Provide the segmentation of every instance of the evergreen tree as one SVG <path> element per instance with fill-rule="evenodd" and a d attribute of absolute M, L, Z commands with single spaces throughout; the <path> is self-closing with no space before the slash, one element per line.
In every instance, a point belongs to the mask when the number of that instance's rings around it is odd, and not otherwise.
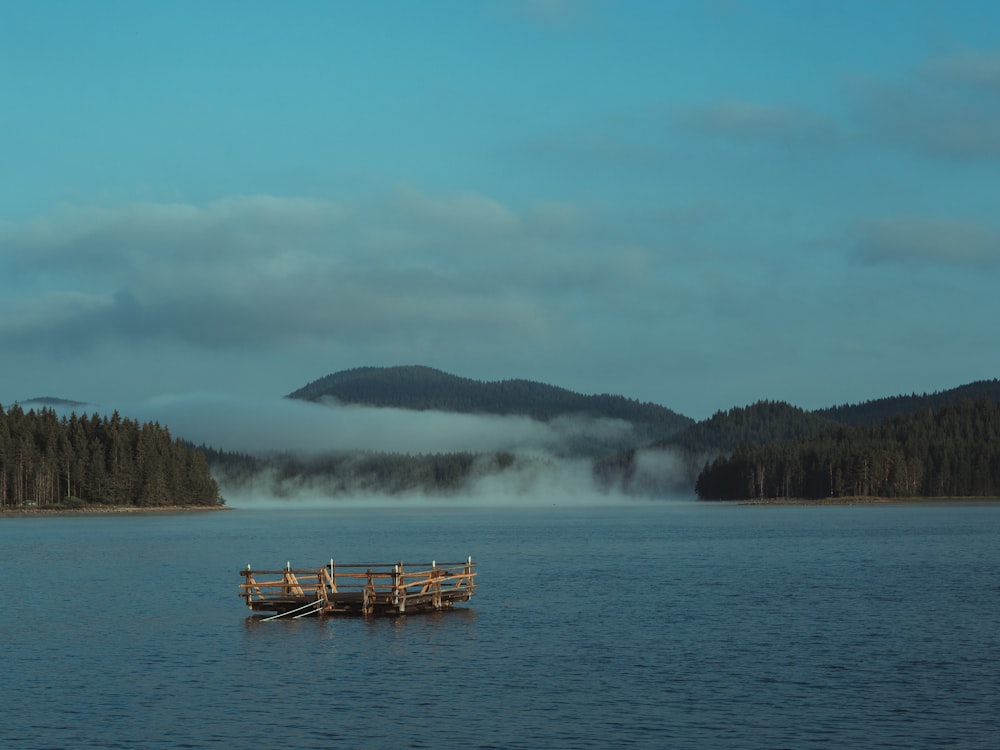
<path fill-rule="evenodd" d="M 974 401 L 964 399 L 933 411 L 925 409 L 910 415 L 896 415 L 874 425 L 835 428 L 784 443 L 742 444 L 731 453 L 705 465 L 696 483 L 697 494 L 704 499 L 742 499 L 788 497 L 809 498 L 864 496 L 888 497 L 911 496 L 994 496 L 1000 488 L 1000 404 L 987 397 Z"/>
<path fill-rule="evenodd" d="M 170 505 L 217 505 L 222 503 L 217 486 L 200 451 L 179 441 L 173 441 L 168 431 L 156 424 L 140 424 L 115 412 L 110 418 L 93 414 L 90 418 L 74 415 L 60 420 L 51 408 L 25 412 L 16 405 L 6 410 L 0 407 L 0 507 L 47 506 L 80 502 L 147 507 Z"/>

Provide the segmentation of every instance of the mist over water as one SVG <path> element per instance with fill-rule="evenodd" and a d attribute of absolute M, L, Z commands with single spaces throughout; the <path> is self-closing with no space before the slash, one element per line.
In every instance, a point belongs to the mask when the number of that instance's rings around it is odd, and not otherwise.
<path fill-rule="evenodd" d="M 265 472 L 250 483 L 235 486 L 219 485 L 228 506 L 236 508 L 355 508 L 374 507 L 402 509 L 420 507 L 451 508 L 503 507 L 512 508 L 627 506 L 647 504 L 651 502 L 694 502 L 691 497 L 657 498 L 598 487 L 593 478 L 589 462 L 551 459 L 542 466 L 533 465 L 523 469 L 509 469 L 500 474 L 487 474 L 471 479 L 460 491 L 450 494 L 414 492 L 390 494 L 368 491 L 334 492 L 323 479 L 294 478 L 278 484 L 271 473 Z M 275 486 L 282 488 L 280 496 L 274 495 Z"/>
<path fill-rule="evenodd" d="M 621 420 L 562 417 L 545 423 L 527 417 L 456 413 L 307 402 L 294 399 L 258 399 L 215 394 L 198 394 L 183 396 L 165 396 L 132 406 L 130 413 L 145 421 L 158 420 L 177 435 L 193 442 L 225 450 L 252 453 L 284 451 L 306 454 L 351 450 L 395 452 L 413 454 L 523 450 L 562 454 L 568 442 L 581 440 L 629 442 L 632 426 Z"/>
<path fill-rule="evenodd" d="M 514 463 L 500 472 L 488 466 L 475 467 L 470 480 L 455 495 L 437 496 L 417 492 L 388 496 L 361 486 L 345 488 L 324 477 L 296 477 L 277 480 L 273 473 L 266 470 L 252 480 L 228 485 L 224 476 L 218 476 L 223 496 L 232 507 L 319 506 L 332 502 L 344 505 L 480 505 L 499 506 L 631 504 L 652 496 L 664 500 L 662 488 L 683 486 L 681 465 L 667 450 L 637 450 L 634 473 L 627 486 L 599 486 L 594 477 L 592 456 L 608 455 L 623 447 L 641 447 L 641 438 L 628 421 L 568 415 L 544 422 L 527 417 L 452 413 L 311 402 L 285 398 L 259 398 L 212 393 L 166 395 L 133 404 L 86 406 L 75 409 L 78 414 L 119 412 L 122 416 L 166 426 L 174 437 L 228 452 L 262 456 L 285 454 L 307 460 L 322 455 L 352 453 L 396 453 L 412 456 L 457 453 L 493 454 L 503 452 L 515 455 Z M 680 492 L 682 499 L 693 498 L 693 492 Z M 56 411 L 67 416 L 71 410 L 60 407 Z"/>

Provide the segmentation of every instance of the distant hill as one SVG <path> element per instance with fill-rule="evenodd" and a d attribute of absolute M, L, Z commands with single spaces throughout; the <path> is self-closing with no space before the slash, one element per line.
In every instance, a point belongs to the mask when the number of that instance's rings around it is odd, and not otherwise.
<path fill-rule="evenodd" d="M 815 411 L 814 414 L 848 426 L 872 425 L 891 417 L 915 414 L 924 410 L 936 410 L 948 405 L 954 404 L 964 399 L 976 400 L 984 398 L 1000 404 L 1000 380 L 994 379 L 974 382 L 951 389 L 930 394 L 916 394 L 887 397 L 869 401 L 854 405 L 841 405 Z"/>
<path fill-rule="evenodd" d="M 544 421 L 571 415 L 624 420 L 641 428 L 640 433 L 648 440 L 663 439 L 693 424 L 693 420 L 658 404 L 644 403 L 618 395 L 585 395 L 562 388 L 533 381 L 519 379 L 487 382 L 456 376 L 430 367 L 415 365 L 390 367 L 362 367 L 338 372 L 319 379 L 290 394 L 288 398 L 317 402 L 330 398 L 342 403 L 420 410 L 437 410 L 450 412 L 525 416 Z"/>
<path fill-rule="evenodd" d="M 67 399 L 48 396 L 42 396 L 18 402 L 22 407 L 31 408 L 38 406 L 41 407 L 58 408 L 75 409 L 87 405 L 86 402 L 75 401 Z"/>

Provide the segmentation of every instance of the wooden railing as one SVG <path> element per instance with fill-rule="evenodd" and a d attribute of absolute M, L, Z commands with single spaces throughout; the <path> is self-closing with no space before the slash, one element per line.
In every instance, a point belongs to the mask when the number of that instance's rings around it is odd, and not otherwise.
<path fill-rule="evenodd" d="M 404 614 L 408 611 L 442 609 L 457 601 L 468 601 L 475 589 L 475 564 L 470 556 L 466 561 L 458 563 L 420 563 L 404 565 L 403 561 L 386 564 L 338 564 L 331 560 L 328 566 L 314 569 L 293 569 L 289 562 L 283 570 L 252 570 L 249 565 L 240 573 L 246 580 L 239 585 L 240 595 L 251 610 L 276 612 L 275 617 L 341 613 L 376 614 Z"/>

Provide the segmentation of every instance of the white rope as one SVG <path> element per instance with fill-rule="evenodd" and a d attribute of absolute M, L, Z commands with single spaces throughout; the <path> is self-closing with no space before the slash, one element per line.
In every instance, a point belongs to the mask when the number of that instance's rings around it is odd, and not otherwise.
<path fill-rule="evenodd" d="M 317 605 L 314 609 L 295 616 L 293 619 L 298 619 L 320 611 L 323 606 L 323 600 L 319 599 L 313 604 Z"/>
<path fill-rule="evenodd" d="M 319 609 L 323 602 L 322 598 L 316 600 L 296 609 L 274 615 L 263 619 L 262 622 L 265 622 L 287 616 L 308 608 L 314 608 Z M 306 612 L 292 619 L 299 619 L 297 618 L 303 616 L 313 613 L 311 612 Z"/>

